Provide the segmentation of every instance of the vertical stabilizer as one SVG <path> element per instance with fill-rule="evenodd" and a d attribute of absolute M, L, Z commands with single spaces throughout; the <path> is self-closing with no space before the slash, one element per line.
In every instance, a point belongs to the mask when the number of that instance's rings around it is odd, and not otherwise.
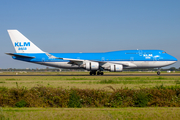
<path fill-rule="evenodd" d="M 7 30 L 11 39 L 12 42 L 15 49 L 16 53 L 45 53 L 40 49 L 28 39 L 22 34 L 17 30 Z"/>

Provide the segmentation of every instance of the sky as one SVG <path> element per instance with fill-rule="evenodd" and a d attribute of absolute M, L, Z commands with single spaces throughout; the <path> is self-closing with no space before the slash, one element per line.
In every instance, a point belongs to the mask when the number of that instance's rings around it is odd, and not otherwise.
<path fill-rule="evenodd" d="M 180 8 L 180 0 L 105 0 L 31 0 L 27 1 L 23 0 L 0 0 L 0 39 L 1 43 L 0 52 L 0 68 L 45 68 L 45 66 L 14 60 L 9 56 L 4 53 L 9 52 L 15 53 L 15 51 L 7 31 L 9 29 L 16 29 L 18 30 L 41 49 L 46 52 L 53 53 L 65 53 L 88 52 L 104 52 L 122 50 L 145 49 L 154 49 L 163 50 L 180 60 Z M 173 67 L 180 68 L 180 63 L 179 61 L 169 67 Z"/>

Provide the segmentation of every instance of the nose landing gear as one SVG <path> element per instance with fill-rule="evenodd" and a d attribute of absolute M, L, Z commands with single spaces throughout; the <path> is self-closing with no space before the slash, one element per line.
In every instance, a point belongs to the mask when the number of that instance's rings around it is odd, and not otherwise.
<path fill-rule="evenodd" d="M 161 69 L 159 68 L 158 67 L 157 75 L 160 75 L 161 73 Z"/>
<path fill-rule="evenodd" d="M 157 75 L 160 75 L 160 71 L 159 72 L 158 70 Z"/>

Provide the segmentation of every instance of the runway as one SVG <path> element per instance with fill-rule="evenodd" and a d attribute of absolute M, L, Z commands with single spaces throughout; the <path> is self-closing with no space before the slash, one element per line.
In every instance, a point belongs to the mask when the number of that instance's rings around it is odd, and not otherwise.
<path fill-rule="evenodd" d="M 95 76 L 93 77 L 98 76 L 96 77 L 101 76 L 180 76 L 180 74 L 171 74 L 163 73 L 160 75 L 155 74 L 157 73 L 153 74 L 144 74 L 146 73 L 142 74 L 136 73 L 138 74 L 134 73 L 136 74 L 130 73 L 131 74 L 126 73 L 128 74 L 107 74 L 109 73 L 102 75 L 95 75 L 81 74 L 54 74 L 50 75 L 46 74 L 39 74 L 35 75 L 33 74 L 23 75 L 25 74 L 21 75 L 11 75 L 13 74 L 9 75 L 0 75 L 1 76 Z"/>

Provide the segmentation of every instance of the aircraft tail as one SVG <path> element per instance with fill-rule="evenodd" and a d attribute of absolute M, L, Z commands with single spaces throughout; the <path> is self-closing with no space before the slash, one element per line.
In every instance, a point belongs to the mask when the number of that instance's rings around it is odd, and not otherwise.
<path fill-rule="evenodd" d="M 40 49 L 28 39 L 22 34 L 17 30 L 7 30 L 11 39 L 12 42 L 15 49 L 16 53 L 45 53 Z"/>

